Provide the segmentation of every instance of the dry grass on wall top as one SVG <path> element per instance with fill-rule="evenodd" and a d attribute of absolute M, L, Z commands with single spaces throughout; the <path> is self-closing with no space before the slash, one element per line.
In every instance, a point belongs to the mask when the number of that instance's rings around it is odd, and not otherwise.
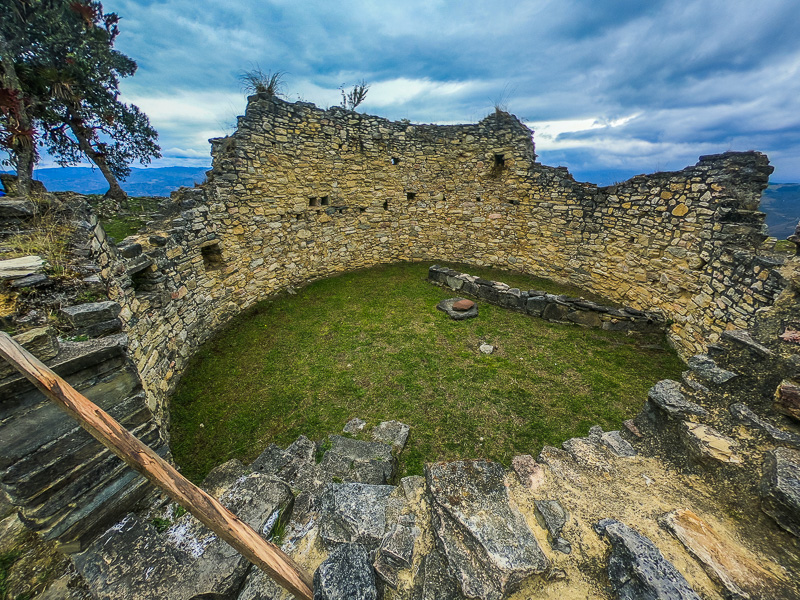
<path fill-rule="evenodd" d="M 411 439 L 401 459 L 401 474 L 421 474 L 424 461 L 485 457 L 508 464 L 516 453 L 536 454 L 544 444 L 556 445 L 573 436 L 585 435 L 593 423 L 612 430 L 640 410 L 650 386 L 659 379 L 679 376 L 683 365 L 660 336 L 633 336 L 546 322 L 481 302 L 477 319 L 455 322 L 434 308 L 440 300 L 455 295 L 426 282 L 428 264 L 395 264 L 310 283 L 294 296 L 280 297 L 255 306 L 199 351 L 171 401 L 172 451 L 186 476 L 200 481 L 212 467 L 234 457 L 249 463 L 272 441 L 284 447 L 303 434 L 314 440 L 339 431 L 351 417 L 363 418 L 371 425 L 394 418 L 412 426 Z M 482 341 L 497 347 L 489 357 L 478 352 Z M 510 275 L 495 271 L 493 279 L 511 279 Z"/>

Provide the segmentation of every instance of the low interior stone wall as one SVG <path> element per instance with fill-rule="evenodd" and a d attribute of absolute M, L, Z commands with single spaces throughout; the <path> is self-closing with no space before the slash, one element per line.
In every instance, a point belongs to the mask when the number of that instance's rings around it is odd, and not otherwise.
<path fill-rule="evenodd" d="M 428 280 L 434 283 L 503 307 L 524 312 L 529 315 L 551 321 L 573 323 L 587 327 L 600 328 L 606 330 L 635 332 L 664 332 L 668 326 L 666 320 L 659 314 L 626 307 L 622 308 L 601 305 L 585 299 L 552 294 L 537 290 L 521 290 L 497 281 L 491 281 L 433 264 L 429 269 Z"/>

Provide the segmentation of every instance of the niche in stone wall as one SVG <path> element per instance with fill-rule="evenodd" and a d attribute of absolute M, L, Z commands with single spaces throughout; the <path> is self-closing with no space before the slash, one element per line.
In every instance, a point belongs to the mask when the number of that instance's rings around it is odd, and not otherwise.
<path fill-rule="evenodd" d="M 415 200 L 416 196 L 416 193 L 412 192 L 407 192 L 406 195 L 407 200 L 411 201 Z"/>
<path fill-rule="evenodd" d="M 400 162 L 400 158 L 396 157 L 391 157 L 391 164 L 394 165 L 398 165 Z"/>
<path fill-rule="evenodd" d="M 221 249 L 218 241 L 210 241 L 203 244 L 200 249 L 206 271 L 209 271 L 221 269 L 224 265 Z"/>
<path fill-rule="evenodd" d="M 316 207 L 320 205 L 319 200 L 319 198 L 315 197 L 309 197 L 309 207 Z"/>
<path fill-rule="evenodd" d="M 502 172 L 505 167 L 505 155 L 498 153 L 493 153 L 492 166 L 490 170 L 490 175 L 493 177 L 498 177 Z"/>
<path fill-rule="evenodd" d="M 323 206 L 327 206 L 331 203 L 330 202 L 329 196 L 325 195 L 320 198 L 320 204 Z"/>

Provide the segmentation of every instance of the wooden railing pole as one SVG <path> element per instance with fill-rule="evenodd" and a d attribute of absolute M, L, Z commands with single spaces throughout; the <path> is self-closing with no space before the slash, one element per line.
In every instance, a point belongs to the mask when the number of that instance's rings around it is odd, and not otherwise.
<path fill-rule="evenodd" d="M 310 576 L 277 547 L 267 541 L 215 499 L 183 477 L 178 471 L 135 437 L 104 411 L 82 395 L 18 344 L 7 333 L 0 332 L 0 355 L 19 371 L 51 400 L 63 409 L 102 444 L 186 509 L 240 553 L 299 599 L 312 600 L 312 585 Z"/>

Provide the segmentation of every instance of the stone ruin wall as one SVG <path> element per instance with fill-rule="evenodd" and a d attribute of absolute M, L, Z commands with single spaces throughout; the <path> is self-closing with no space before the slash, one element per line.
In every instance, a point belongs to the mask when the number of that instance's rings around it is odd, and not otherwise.
<path fill-rule="evenodd" d="M 709 155 L 682 171 L 641 176 L 607 188 L 576 182 L 566 170 L 537 164 L 530 130 L 507 113 L 493 113 L 476 125 L 412 125 L 334 108 L 324 111 L 310 104 L 252 97 L 235 135 L 212 140 L 213 168 L 205 185 L 173 194 L 173 215 L 155 226 L 157 244 L 142 236 L 143 249 L 123 245 L 121 254 L 111 249 L 98 226 L 93 245 L 131 337 L 131 352 L 150 394 L 150 405 L 160 420 L 166 419 L 166 398 L 194 350 L 233 315 L 275 292 L 341 272 L 396 261 L 443 260 L 510 269 L 571 283 L 637 309 L 658 311 L 673 323 L 667 335 L 684 357 L 701 352 L 727 329 L 746 328 L 757 308 L 769 305 L 784 284 L 771 261 L 754 252 L 766 236 L 758 202 L 772 170 L 765 155 L 755 152 Z"/>
<path fill-rule="evenodd" d="M 115 348 L 74 366 L 90 389 L 114 388 L 113 401 L 121 406 L 118 419 L 141 427 L 164 454 L 167 450 L 168 396 L 195 350 L 229 319 L 261 299 L 313 279 L 393 261 L 449 261 L 506 268 L 573 283 L 635 309 L 658 311 L 672 323 L 668 336 L 685 357 L 703 351 L 726 330 L 750 328 L 756 310 L 771 305 L 785 283 L 772 260 L 758 256 L 757 248 L 765 237 L 758 203 L 771 171 L 765 156 L 754 152 L 708 156 L 680 172 L 639 176 L 607 189 L 575 181 L 566 170 L 536 164 L 531 132 L 509 114 L 495 113 L 475 125 L 441 126 L 396 123 L 335 108 L 323 112 L 308 104 L 253 98 L 234 136 L 211 141 L 214 164 L 206 184 L 174 193 L 169 213 L 148 227 L 148 232 L 112 245 L 95 216 L 88 219 L 89 249 L 119 313 L 127 338 L 110 342 Z M 92 512 L 96 530 L 147 492 L 144 482 L 113 463 L 113 457 L 104 452 L 56 483 L 65 490 L 49 505 L 30 505 L 29 520 L 52 538 L 84 544 L 91 532 L 72 527 Z M 41 452 L 58 453 L 80 463 L 70 438 L 53 431 L 42 449 L 20 458 L 13 490 L 21 502 L 44 497 L 53 489 L 44 476 L 64 467 L 55 463 L 25 473 L 23 459 L 35 464 Z M 93 485 L 91 505 L 83 506 L 88 481 Z M 158 428 L 143 413 L 143 402 L 155 416 Z M 22 402 L 39 402 L 20 388 Z M 81 437 L 82 453 L 96 451 Z"/>

